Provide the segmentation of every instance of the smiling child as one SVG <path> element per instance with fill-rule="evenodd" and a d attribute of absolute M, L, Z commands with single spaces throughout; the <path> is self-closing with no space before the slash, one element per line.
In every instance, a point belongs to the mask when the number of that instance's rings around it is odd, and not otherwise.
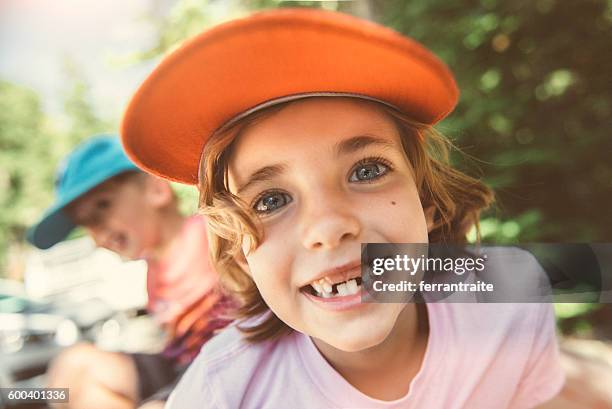
<path fill-rule="evenodd" d="M 381 26 L 336 13 L 299 9 L 288 9 L 261 13 L 217 26 L 193 39 L 164 60 L 134 96 L 123 121 L 123 139 L 126 150 L 141 167 L 162 177 L 199 185 L 201 209 L 208 217 L 212 259 L 226 285 L 242 298 L 241 321 L 205 346 L 171 397 L 169 408 L 530 408 L 554 397 L 563 383 L 550 304 L 362 303 L 360 259 L 362 243 L 465 242 L 465 235 L 492 200 L 492 192 L 480 182 L 457 171 L 448 164 L 446 140 L 431 127 L 453 109 L 459 96 L 451 72 L 432 54 L 417 43 Z"/>

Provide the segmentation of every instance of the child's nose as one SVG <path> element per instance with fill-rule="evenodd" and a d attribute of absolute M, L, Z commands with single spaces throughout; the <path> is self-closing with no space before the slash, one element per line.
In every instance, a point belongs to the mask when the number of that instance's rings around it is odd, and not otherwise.
<path fill-rule="evenodd" d="M 359 220 L 353 212 L 354 206 L 349 203 L 345 203 L 336 196 L 328 195 L 325 194 L 318 197 L 326 197 L 326 199 L 316 200 L 306 206 L 303 212 L 302 223 L 302 242 L 304 246 L 309 249 L 332 249 L 340 246 L 343 242 L 357 239 L 361 231 L 361 225 Z"/>

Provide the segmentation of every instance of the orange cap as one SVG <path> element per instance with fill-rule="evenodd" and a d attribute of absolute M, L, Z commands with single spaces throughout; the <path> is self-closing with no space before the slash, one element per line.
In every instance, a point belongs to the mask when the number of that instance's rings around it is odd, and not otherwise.
<path fill-rule="evenodd" d="M 200 157 L 204 144 L 216 130 L 248 112 L 282 101 L 312 95 L 349 95 L 378 100 L 393 106 L 425 124 L 433 124 L 445 117 L 457 104 L 458 90 L 451 72 L 436 56 L 416 42 L 380 25 L 339 13 L 303 8 L 266 11 L 218 25 L 191 39 L 163 60 L 144 82 L 133 97 L 123 118 L 122 137 L 125 150 L 134 162 L 146 171 L 171 180 L 191 184 L 197 184 Z"/>

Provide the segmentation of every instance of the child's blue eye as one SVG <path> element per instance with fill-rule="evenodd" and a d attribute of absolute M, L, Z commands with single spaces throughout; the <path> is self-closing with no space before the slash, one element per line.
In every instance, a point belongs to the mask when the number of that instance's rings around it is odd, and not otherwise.
<path fill-rule="evenodd" d="M 368 182 L 376 179 L 381 177 L 386 174 L 389 170 L 389 166 L 379 161 L 370 160 L 366 159 L 366 160 L 360 162 L 353 170 L 349 178 L 349 182 Z"/>
<path fill-rule="evenodd" d="M 256 213 L 265 214 L 270 213 L 286 205 L 292 201 L 291 197 L 286 193 L 277 191 L 273 192 L 266 193 L 259 197 L 254 204 L 253 207 Z"/>

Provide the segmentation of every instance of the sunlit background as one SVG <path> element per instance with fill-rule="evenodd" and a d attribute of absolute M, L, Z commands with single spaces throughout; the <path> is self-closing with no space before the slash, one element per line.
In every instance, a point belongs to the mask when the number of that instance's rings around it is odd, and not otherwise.
<path fill-rule="evenodd" d="M 382 23 L 415 38 L 434 50 L 455 72 L 462 94 L 458 110 L 439 126 L 465 153 L 455 156 L 458 165 L 495 187 L 499 202 L 482 217 L 483 240 L 500 243 L 533 242 L 612 242 L 612 93 L 610 77 L 612 70 L 612 0 L 412 0 L 309 1 L 185 0 L 0 0 L 0 276 L 13 281 L 2 281 L 2 291 L 44 303 L 54 297 L 76 303 L 100 299 L 113 313 L 92 312 L 96 334 L 107 348 L 155 348 L 155 341 L 148 345 L 129 344 L 146 331 L 154 331 L 144 323 L 129 327 L 145 303 L 144 267 L 140 262 L 124 263 L 109 253 L 95 251 L 87 238 L 79 237 L 48 252 L 35 251 L 23 241 L 25 231 L 51 201 L 55 168 L 60 158 L 79 142 L 97 132 L 116 131 L 129 97 L 158 61 L 184 39 L 210 26 L 260 8 L 294 6 L 320 7 L 346 12 Z M 566 357 L 594 357 L 597 364 L 612 363 L 612 321 L 609 307 L 598 304 L 572 304 L 556 306 Z M 177 186 L 186 213 L 195 211 L 195 192 L 190 188 Z M 3 338 L 5 352 L 24 348 L 14 330 Z M 64 323 L 60 344 L 85 336 Z M 567 358 L 567 368 L 583 376 L 594 376 L 591 370 Z M 7 301 L 0 297 L 0 307 L 19 311 L 19 301 Z M 598 366 L 596 373 L 611 383 L 607 369 Z M 126 276 L 133 281 L 120 292 L 115 291 Z M 600 385 L 593 378 L 586 383 Z"/>

